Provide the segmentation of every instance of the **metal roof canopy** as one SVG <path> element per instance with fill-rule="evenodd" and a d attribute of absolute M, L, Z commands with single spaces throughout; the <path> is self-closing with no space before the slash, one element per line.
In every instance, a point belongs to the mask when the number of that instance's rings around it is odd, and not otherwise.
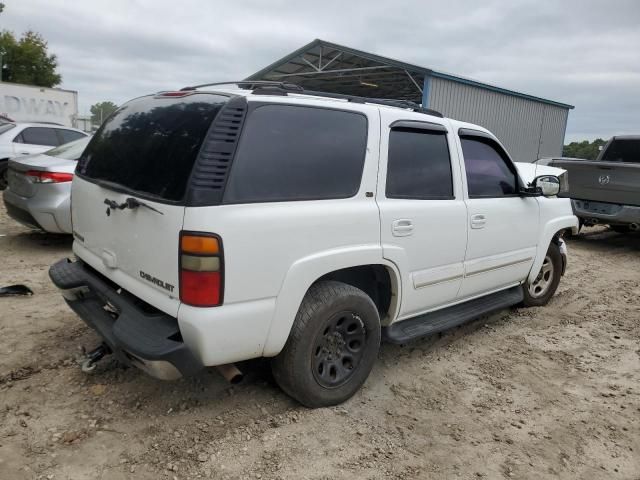
<path fill-rule="evenodd" d="M 570 105 L 506 89 L 395 60 L 317 39 L 250 76 L 246 80 L 271 80 L 286 81 L 300 85 L 305 89 L 385 99 L 409 100 L 428 107 L 429 78 L 433 77 L 446 79 L 487 90 L 570 109 L 575 108 Z"/>

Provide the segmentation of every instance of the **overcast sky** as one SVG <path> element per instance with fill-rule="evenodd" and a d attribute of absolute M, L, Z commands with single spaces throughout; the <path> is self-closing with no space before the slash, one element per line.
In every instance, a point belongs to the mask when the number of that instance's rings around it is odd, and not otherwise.
<path fill-rule="evenodd" d="M 105 99 L 120 103 L 139 95 L 201 82 L 242 79 L 316 38 L 535 95 L 575 105 L 569 116 L 566 141 L 623 133 L 640 133 L 640 0 L 564 1 L 523 0 L 505 1 L 457 1 L 395 0 L 386 2 L 362 1 L 271 1 L 113 0 L 107 1 L 3 0 L 7 7 L 0 17 L 0 27 L 19 33 L 31 29 L 41 33 L 49 43 L 50 51 L 58 56 L 63 88 L 78 90 L 81 113 L 86 113 L 91 104 Z"/>

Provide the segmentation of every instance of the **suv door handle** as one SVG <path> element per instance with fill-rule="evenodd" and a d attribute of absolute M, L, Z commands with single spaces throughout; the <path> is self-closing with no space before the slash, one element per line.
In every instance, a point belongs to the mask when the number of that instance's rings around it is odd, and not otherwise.
<path fill-rule="evenodd" d="M 392 232 L 393 236 L 407 236 L 412 235 L 414 226 L 411 219 L 399 219 L 392 222 Z"/>
<path fill-rule="evenodd" d="M 484 228 L 484 227 L 486 223 L 486 216 L 483 214 L 476 214 L 471 216 L 471 221 L 470 221 L 472 230 L 473 229 L 479 229 Z"/>

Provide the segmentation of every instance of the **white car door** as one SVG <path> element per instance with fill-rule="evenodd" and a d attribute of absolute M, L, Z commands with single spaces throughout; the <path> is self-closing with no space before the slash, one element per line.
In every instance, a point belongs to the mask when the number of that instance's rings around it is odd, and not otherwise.
<path fill-rule="evenodd" d="M 448 120 L 431 118 L 397 121 L 397 112 L 388 112 L 381 108 L 381 132 L 380 163 L 377 198 L 380 214 L 383 255 L 397 265 L 402 277 L 400 319 L 411 317 L 453 302 L 457 298 L 463 276 L 463 264 L 467 240 L 467 212 L 461 185 L 461 174 L 453 134 Z"/>
<path fill-rule="evenodd" d="M 460 150 L 464 160 L 469 230 L 467 250 L 464 262 L 465 275 L 460 294 L 461 298 L 473 297 L 519 284 L 528 276 L 536 254 L 539 225 L 539 206 L 536 198 L 520 194 L 523 184 L 512 161 L 499 143 L 486 133 L 462 128 L 459 132 Z"/>
<path fill-rule="evenodd" d="M 16 156 L 24 155 L 28 155 L 40 153 L 47 151 L 61 143 L 54 128 L 48 127 L 27 127 L 14 137 L 13 143 L 14 147 L 14 152 Z"/>

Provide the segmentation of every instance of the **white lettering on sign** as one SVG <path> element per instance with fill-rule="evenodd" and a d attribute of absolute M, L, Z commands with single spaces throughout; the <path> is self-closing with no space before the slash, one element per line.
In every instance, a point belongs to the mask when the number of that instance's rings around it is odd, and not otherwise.
<path fill-rule="evenodd" d="M 9 115 L 14 114 L 24 114 L 33 116 L 44 115 L 54 117 L 64 117 L 66 111 L 70 103 L 43 99 L 29 98 L 6 95 L 4 97 L 4 108 Z"/>

